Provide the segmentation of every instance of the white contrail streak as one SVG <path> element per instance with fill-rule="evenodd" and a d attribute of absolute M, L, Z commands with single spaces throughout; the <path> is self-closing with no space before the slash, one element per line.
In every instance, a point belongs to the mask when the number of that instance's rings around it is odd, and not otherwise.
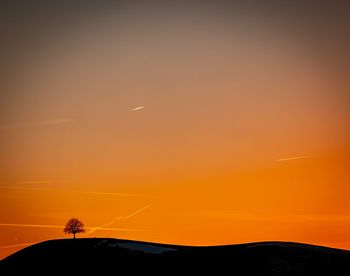
<path fill-rule="evenodd" d="M 53 225 L 35 224 L 18 224 L 12 223 L 14 224 L 8 223 L 0 223 L 0 226 L 5 227 L 23 227 L 40 228 L 63 228 L 64 226 L 57 225 Z"/>
<path fill-rule="evenodd" d="M 139 107 L 133 108 L 129 111 L 135 111 L 140 110 L 145 108 L 145 106 L 141 106 Z"/>
<path fill-rule="evenodd" d="M 54 225 L 28 224 L 16 224 L 4 223 L 0 223 L 0 227 L 21 227 L 40 228 L 48 228 L 63 229 L 64 227 L 65 226 L 59 225 Z M 140 229 L 135 229 L 121 228 L 117 228 L 99 227 L 83 227 L 87 230 L 89 230 L 97 228 L 101 230 L 112 231 L 146 231 L 148 230 Z"/>
<path fill-rule="evenodd" d="M 36 180 L 32 181 L 21 181 L 15 182 L 18 184 L 49 184 L 54 182 L 55 181 L 47 180 Z"/>
<path fill-rule="evenodd" d="M 102 195 L 116 196 L 129 197 L 143 197 L 143 195 L 137 194 L 118 193 L 108 192 L 101 192 L 89 191 L 69 190 L 60 189 L 42 188 L 33 188 L 29 187 L 13 186 L 0 186 L 0 189 L 19 190 L 38 191 L 57 192 L 68 192 L 85 194 Z"/>
<path fill-rule="evenodd" d="M 121 218 L 125 220 L 126 220 L 138 214 L 143 211 L 144 211 L 152 206 L 150 205 L 148 205 L 144 207 L 135 211 L 127 216 L 123 217 Z"/>
<path fill-rule="evenodd" d="M 136 229 L 116 228 L 112 228 L 106 227 L 114 223 L 118 220 L 125 220 L 130 219 L 130 218 L 151 207 L 151 205 L 147 205 L 137 210 L 126 216 L 120 216 L 116 217 L 112 220 L 99 226 L 93 227 L 85 227 L 86 230 L 91 230 L 86 234 L 91 234 L 98 230 L 115 231 L 145 231 L 147 230 L 140 229 Z M 27 224 L 5 223 L 0 223 L 0 227 L 20 227 L 41 228 L 48 228 L 61 229 L 65 226 L 60 225 L 56 225 L 36 224 Z"/>
<path fill-rule="evenodd" d="M 144 207 L 135 211 L 130 214 L 126 216 L 118 216 L 112 219 L 112 220 L 101 225 L 91 229 L 88 233 L 87 231 L 87 235 L 89 235 L 93 233 L 98 230 L 106 230 L 106 228 L 105 227 L 113 224 L 118 220 L 125 220 L 129 219 L 134 216 L 147 209 L 152 206 L 150 205 L 148 205 Z"/>
<path fill-rule="evenodd" d="M 289 157 L 283 158 L 276 160 L 276 161 L 280 162 L 293 160 L 304 159 L 308 158 L 312 158 L 314 156 L 295 156 L 293 157 Z"/>
<path fill-rule="evenodd" d="M 119 219 L 119 217 L 115 217 L 114 219 L 109 222 L 106 223 L 91 229 L 85 234 L 89 235 L 92 234 L 98 230 L 102 230 L 101 229 L 106 227 L 112 224 L 118 219 Z"/>

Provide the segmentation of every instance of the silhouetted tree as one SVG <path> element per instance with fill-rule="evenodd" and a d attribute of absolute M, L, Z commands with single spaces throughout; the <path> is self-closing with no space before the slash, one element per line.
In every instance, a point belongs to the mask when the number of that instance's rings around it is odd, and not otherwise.
<path fill-rule="evenodd" d="M 85 232 L 84 228 L 84 224 L 79 220 L 76 218 L 71 218 L 67 223 L 63 231 L 67 234 L 73 234 L 73 239 L 75 239 L 75 235 L 78 233 L 83 233 Z"/>

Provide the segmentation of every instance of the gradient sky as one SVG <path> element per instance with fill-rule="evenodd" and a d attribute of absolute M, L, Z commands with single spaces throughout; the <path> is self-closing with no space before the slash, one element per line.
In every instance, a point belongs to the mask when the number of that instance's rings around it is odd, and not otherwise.
<path fill-rule="evenodd" d="M 80 237 L 114 237 L 168 243 L 199 245 L 226 244 L 270 240 L 296 241 L 350 249 L 350 151 L 349 65 L 347 32 L 349 25 L 340 7 L 296 4 L 290 6 L 273 4 L 259 5 L 229 4 L 225 1 L 176 3 L 171 1 L 121 1 L 116 5 L 94 5 L 87 7 L 30 6 L 8 10 L 3 23 L 2 38 L 5 42 L 1 49 L 0 146 L 0 258 L 33 243 L 48 239 L 63 238 L 63 226 L 70 217 L 79 217 L 88 228 Z"/>

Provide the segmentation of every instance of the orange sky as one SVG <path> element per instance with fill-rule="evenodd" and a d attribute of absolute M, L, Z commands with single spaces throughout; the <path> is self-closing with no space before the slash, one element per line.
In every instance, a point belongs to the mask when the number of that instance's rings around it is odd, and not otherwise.
<path fill-rule="evenodd" d="M 0 124 L 1 147 L 0 157 L 0 259 L 28 244 L 55 238 L 64 238 L 63 226 L 70 217 L 79 217 L 89 229 L 79 237 L 112 237 L 181 244 L 204 245 L 237 243 L 270 240 L 296 241 L 350 249 L 350 159 L 349 114 L 346 91 L 347 85 L 340 73 L 308 47 L 302 39 L 285 31 L 282 27 L 248 15 L 228 17 L 215 11 L 190 9 L 173 12 L 168 6 L 159 10 L 130 6 L 117 13 L 80 22 L 77 26 L 54 33 L 33 52 L 28 51 L 17 61 L 15 78 L 2 97 Z"/>

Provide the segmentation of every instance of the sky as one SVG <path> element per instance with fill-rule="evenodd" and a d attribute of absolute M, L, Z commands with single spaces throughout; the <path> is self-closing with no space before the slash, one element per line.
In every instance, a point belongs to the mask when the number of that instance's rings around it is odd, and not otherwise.
<path fill-rule="evenodd" d="M 233 1 L 191 1 L 181 2 L 163 1 L 117 1 L 113 3 L 92 1 L 92 5 L 78 6 L 27 5 L 3 8 L 2 23 L 0 117 L 0 259 L 28 245 L 48 239 L 67 238 L 62 229 L 69 218 L 76 217 L 83 221 L 87 231 L 77 237 L 109 237 L 188 245 L 214 245 L 273 240 L 301 242 L 350 249 L 350 151 L 349 64 L 347 31 L 349 24 L 344 8 L 330 3 L 326 6 L 294 2 L 272 1 L 263 5 L 253 1 L 248 5 Z"/>

